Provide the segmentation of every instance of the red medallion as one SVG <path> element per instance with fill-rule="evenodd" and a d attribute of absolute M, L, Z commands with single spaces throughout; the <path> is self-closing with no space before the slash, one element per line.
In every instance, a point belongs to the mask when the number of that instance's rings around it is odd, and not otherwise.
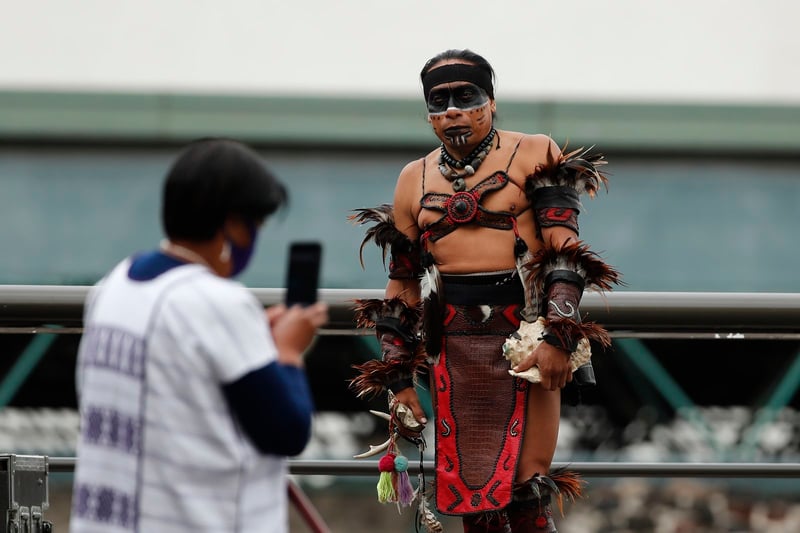
<path fill-rule="evenodd" d="M 458 224 L 462 224 L 472 221 L 476 216 L 478 212 L 478 201 L 474 194 L 470 192 L 458 192 L 447 199 L 445 206 L 447 214 L 452 221 Z"/>

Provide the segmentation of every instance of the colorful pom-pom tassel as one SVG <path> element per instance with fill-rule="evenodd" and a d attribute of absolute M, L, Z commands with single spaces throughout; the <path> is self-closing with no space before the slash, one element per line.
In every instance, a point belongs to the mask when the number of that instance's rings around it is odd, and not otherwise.
<path fill-rule="evenodd" d="M 378 467 L 379 466 L 380 473 L 379 480 L 377 485 L 378 499 L 380 503 L 396 502 L 396 495 L 392 480 L 392 474 L 395 469 L 395 454 L 389 453 L 380 459 Z"/>
<path fill-rule="evenodd" d="M 409 506 L 413 501 L 415 496 L 413 487 L 408 474 L 408 461 L 406 457 L 399 455 L 394 459 L 394 468 L 397 476 L 396 489 L 398 500 L 399 503 L 404 506 Z"/>

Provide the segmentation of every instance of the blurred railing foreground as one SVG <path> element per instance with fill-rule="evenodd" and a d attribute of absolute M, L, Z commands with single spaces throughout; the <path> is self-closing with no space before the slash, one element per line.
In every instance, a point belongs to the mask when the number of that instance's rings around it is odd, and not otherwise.
<path fill-rule="evenodd" d="M 583 301 L 582 312 L 606 326 L 620 348 L 640 369 L 677 411 L 688 406 L 692 412 L 694 407 L 663 369 L 658 368 L 655 359 L 639 339 L 735 340 L 756 339 L 791 341 L 800 340 L 800 294 L 788 293 L 633 292 L 620 291 L 602 295 L 588 292 Z M 0 285 L 0 334 L 32 334 L 34 339 L 82 333 L 83 304 L 90 286 L 58 286 Z M 597 461 L 557 463 L 553 466 L 567 466 L 587 477 L 612 478 L 767 478 L 800 479 L 800 462 L 781 463 L 748 461 L 736 456 L 731 462 L 647 462 Z M 382 289 L 320 289 L 320 298 L 330 305 L 331 320 L 321 335 L 363 335 L 367 332 L 355 330 L 352 314 L 353 299 L 382 298 Z M 799 351 L 761 411 L 745 441 L 744 452 L 751 452 L 760 430 L 788 403 L 800 387 L 800 355 Z M 377 469 L 376 460 L 318 460 L 292 459 L 289 470 L 295 475 L 374 476 Z M 53 457 L 15 456 L 13 450 L 0 450 L 9 465 L 36 461 L 30 477 L 33 483 L 50 472 L 73 472 L 77 459 L 73 457 Z M 0 409 L 25 378 L 24 369 L 13 379 L 19 367 L 33 367 L 47 348 L 37 348 L 33 343 L 0 384 Z M 315 519 L 315 511 L 298 487 L 292 485 L 297 495 L 293 502 L 314 531 L 326 531 L 325 526 Z M 255 288 L 253 292 L 265 307 L 283 301 L 284 289 Z M 433 462 L 426 460 L 409 466 L 409 473 L 434 472 Z M 38 502 L 47 495 L 32 494 L 30 507 L 18 507 L 42 518 Z M 13 499 L 28 485 L 13 487 L 9 481 L 7 494 Z M 702 430 L 703 422 L 695 417 L 694 424 Z M 1 469 L 11 477 L 11 467 Z"/>
<path fill-rule="evenodd" d="M 800 293 L 651 292 L 616 291 L 607 294 L 587 293 L 582 300 L 581 311 L 595 321 L 602 323 L 615 337 L 622 337 L 657 334 L 660 338 L 678 335 L 692 338 L 709 335 L 713 338 L 736 336 L 800 339 Z M 56 326 L 75 328 L 81 325 L 84 300 L 90 286 L 25 285 L 0 285 L 0 325 L 15 328 L 37 328 L 35 332 L 42 332 L 41 327 Z M 330 334 L 342 329 L 347 334 L 353 334 L 352 306 L 355 299 L 383 297 L 383 289 L 319 289 L 320 298 L 330 304 L 331 320 L 326 333 Z M 281 288 L 255 288 L 251 290 L 266 307 L 281 302 L 285 291 Z M 69 329 L 59 331 L 67 334 L 75 330 Z M 20 329 L 3 331 L 24 332 Z"/>
<path fill-rule="evenodd" d="M 617 291 L 606 294 L 587 293 L 583 299 L 582 312 L 592 319 L 605 325 L 622 351 L 637 359 L 644 373 L 678 410 L 688 405 L 665 372 L 643 365 L 655 359 L 637 339 L 662 338 L 735 340 L 748 339 L 800 340 L 800 293 L 645 292 Z M 84 301 L 90 286 L 23 285 L 0 285 L 0 333 L 81 334 Z M 786 463 L 764 464 L 743 460 L 737 464 L 727 462 L 695 464 L 679 463 L 571 463 L 572 467 L 588 476 L 677 476 L 800 477 L 800 466 Z M 382 298 L 382 289 L 320 289 L 320 298 L 329 304 L 331 320 L 322 335 L 362 335 L 366 332 L 355 329 L 352 315 L 353 299 Z M 370 461 L 295 461 L 292 468 L 299 473 L 361 475 L 375 470 Z M 768 414 L 786 406 L 800 385 L 800 352 L 773 394 L 773 400 L 764 406 Z M 251 290 L 266 307 L 283 300 L 283 288 L 255 288 Z M 50 467 L 69 471 L 73 459 L 52 457 Z"/>

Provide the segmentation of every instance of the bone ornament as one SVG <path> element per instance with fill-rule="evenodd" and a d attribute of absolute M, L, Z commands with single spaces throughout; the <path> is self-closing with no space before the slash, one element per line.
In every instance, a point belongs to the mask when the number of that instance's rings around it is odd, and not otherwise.
<path fill-rule="evenodd" d="M 394 431 L 416 443 L 420 438 L 425 426 L 416 420 L 410 408 L 396 400 L 393 393 L 389 390 L 388 397 L 390 408 L 390 413 L 386 413 L 374 410 L 368 411 L 372 414 L 380 418 L 389 422 L 390 428 L 394 427 Z M 390 434 L 389 438 L 380 445 L 369 445 L 369 450 L 353 457 L 357 459 L 372 457 L 388 450 L 395 436 Z"/>
<path fill-rule="evenodd" d="M 417 421 L 410 408 L 400 402 L 394 401 L 390 410 L 394 416 L 395 422 L 400 426 L 399 431 L 403 436 L 412 435 L 418 435 L 424 430 L 425 426 Z"/>
<path fill-rule="evenodd" d="M 522 321 L 518 330 L 510 335 L 503 346 L 503 355 L 510 362 L 512 367 L 520 363 L 543 341 L 542 337 L 545 325 L 543 317 L 539 317 L 535 322 Z M 570 364 L 573 371 L 590 361 L 591 355 L 591 347 L 587 338 L 581 338 L 576 349 L 570 356 Z M 534 366 L 522 372 L 515 372 L 509 368 L 509 375 L 525 379 L 533 383 L 538 383 L 542 380 L 538 367 Z"/>

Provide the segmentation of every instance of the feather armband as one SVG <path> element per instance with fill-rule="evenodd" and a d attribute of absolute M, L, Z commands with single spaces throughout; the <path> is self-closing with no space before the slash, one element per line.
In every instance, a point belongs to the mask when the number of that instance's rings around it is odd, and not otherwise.
<path fill-rule="evenodd" d="M 529 502 L 535 502 L 539 504 L 538 509 L 542 515 L 547 511 L 543 507 L 550 505 L 553 497 L 562 517 L 564 516 L 564 501 L 573 502 L 582 496 L 583 487 L 586 483 L 578 474 L 564 468 L 559 468 L 546 475 L 536 474 L 531 478 L 523 482 L 514 483 L 512 491 L 513 501 L 512 506 L 523 506 Z M 543 532 L 544 524 L 535 523 Z"/>
<path fill-rule="evenodd" d="M 374 328 L 381 347 L 381 359 L 375 359 L 353 367 L 360 373 L 349 383 L 359 397 L 374 396 L 388 389 L 396 392 L 413 385 L 416 372 L 426 361 L 425 353 L 421 346 L 418 330 L 421 314 L 419 306 L 411 306 L 398 297 L 388 299 L 368 299 L 356 301 L 355 316 L 357 327 Z"/>
<path fill-rule="evenodd" d="M 579 341 L 584 338 L 594 340 L 604 346 L 610 346 L 610 339 L 605 329 L 593 322 L 582 322 L 579 307 L 584 289 L 603 291 L 610 290 L 613 284 L 620 284 L 621 280 L 618 272 L 604 262 L 584 244 L 578 241 L 571 241 L 561 246 L 552 246 L 546 245 L 529 265 L 531 290 L 538 294 L 542 307 L 538 312 L 544 319 L 544 331 L 542 337 L 546 342 L 572 353 L 577 349 Z"/>
<path fill-rule="evenodd" d="M 359 258 L 363 269 L 363 249 L 367 242 L 372 241 L 382 249 L 384 265 L 389 254 L 389 279 L 418 279 L 422 273 L 419 243 L 413 241 L 395 226 L 393 211 L 393 207 L 387 203 L 374 208 L 357 209 L 354 214 L 347 218 L 356 224 L 363 225 L 371 222 L 375 224 L 368 229 L 359 249 Z"/>
<path fill-rule="evenodd" d="M 549 150 L 546 163 L 537 167 L 535 172 L 525 178 L 525 193 L 532 206 L 539 228 L 558 226 L 567 227 L 578 233 L 578 217 L 581 208 L 580 195 L 585 193 L 593 198 L 600 186 L 607 186 L 607 176 L 598 168 L 606 164 L 603 154 L 590 154 L 590 149 L 580 148 L 566 154 L 562 152 L 556 157 Z"/>

